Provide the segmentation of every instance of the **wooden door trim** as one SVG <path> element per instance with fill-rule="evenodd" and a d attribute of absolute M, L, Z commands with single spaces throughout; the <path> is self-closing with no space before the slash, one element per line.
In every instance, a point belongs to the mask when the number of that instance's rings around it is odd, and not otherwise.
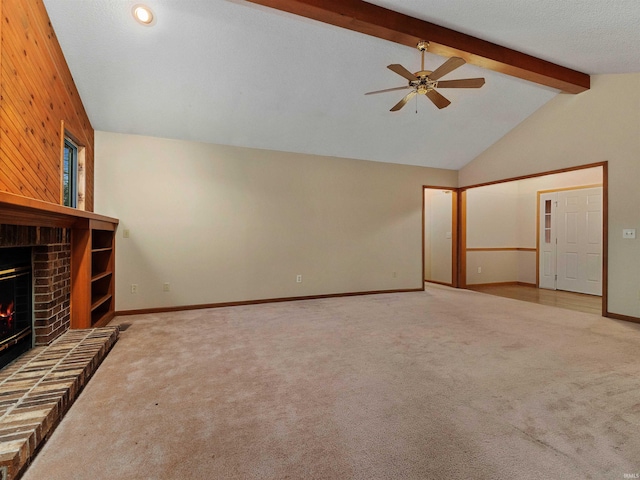
<path fill-rule="evenodd" d="M 604 161 L 602 162 L 597 162 L 573 167 L 569 167 L 553 170 L 537 173 L 529 174 L 498 180 L 491 181 L 459 187 L 460 190 L 466 190 L 486 186 L 506 183 L 514 181 L 540 177 L 560 173 L 564 173 L 605 166 L 609 162 Z M 603 175 L 603 187 L 605 183 Z"/>
<path fill-rule="evenodd" d="M 467 208 L 466 203 L 467 197 L 467 193 L 466 189 L 461 189 L 459 197 L 459 217 L 460 219 L 458 227 L 459 237 L 458 241 L 459 245 L 458 266 L 459 273 L 458 278 L 458 288 L 467 288 L 467 281 L 466 283 L 467 276 L 466 268 L 467 254 L 466 255 L 467 248 Z"/>
<path fill-rule="evenodd" d="M 458 201 L 459 193 L 458 189 L 454 189 L 452 192 L 452 265 L 452 286 L 456 288 L 459 284 L 459 280 L 458 276 L 459 272 L 459 243 L 458 236 L 459 238 L 458 228 L 459 220 L 458 222 L 459 199 Z"/>
<path fill-rule="evenodd" d="M 602 233 L 603 237 L 602 242 L 602 248 L 603 252 L 602 259 L 602 316 L 606 317 L 610 316 L 608 309 L 608 162 L 604 161 L 602 165 L 602 186 L 603 190 L 602 197 L 603 206 L 602 227 Z"/>
<path fill-rule="evenodd" d="M 426 242 L 425 235 L 426 222 L 425 215 L 425 192 L 427 189 L 432 190 L 443 190 L 450 191 L 452 195 L 452 236 L 451 240 L 452 244 L 452 263 L 451 267 L 452 273 L 452 279 L 451 283 L 437 282 L 429 281 L 432 283 L 436 283 L 454 287 L 458 287 L 459 277 L 459 231 L 458 233 L 459 225 L 458 213 L 459 211 L 459 189 L 456 187 L 451 187 L 431 185 L 423 185 L 422 190 L 422 250 L 421 254 L 422 262 L 422 279 L 423 291 L 426 280 L 425 257 L 425 246 Z"/>

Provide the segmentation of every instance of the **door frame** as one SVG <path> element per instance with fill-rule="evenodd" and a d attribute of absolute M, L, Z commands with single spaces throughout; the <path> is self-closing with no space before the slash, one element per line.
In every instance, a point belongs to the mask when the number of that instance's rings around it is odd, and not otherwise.
<path fill-rule="evenodd" d="M 456 187 L 451 187 L 428 185 L 423 185 L 422 190 L 422 250 L 421 254 L 422 262 L 422 281 L 423 287 L 426 280 L 425 257 L 425 247 L 426 243 L 425 234 L 426 223 L 425 212 L 425 190 L 443 190 L 450 191 L 452 196 L 452 219 L 451 232 L 452 236 L 451 240 L 452 244 L 452 248 L 451 283 L 435 282 L 431 282 L 459 288 L 459 263 L 460 259 L 459 248 L 459 230 L 460 226 L 459 217 L 459 193 L 460 189 Z"/>
<path fill-rule="evenodd" d="M 458 214 L 460 221 L 458 227 L 458 257 L 457 262 L 459 271 L 457 277 L 458 283 L 455 287 L 466 288 L 466 191 L 474 188 L 521 180 L 597 167 L 602 167 L 603 209 L 602 242 L 603 253 L 602 258 L 602 316 L 607 317 L 611 316 L 608 310 L 608 160 L 589 164 L 509 178 L 500 180 L 471 185 L 459 188 L 458 203 Z"/>

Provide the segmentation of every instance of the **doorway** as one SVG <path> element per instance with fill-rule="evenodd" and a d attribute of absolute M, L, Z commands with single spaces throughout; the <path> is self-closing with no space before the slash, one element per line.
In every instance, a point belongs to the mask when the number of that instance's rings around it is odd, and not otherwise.
<path fill-rule="evenodd" d="M 457 190 L 444 187 L 432 187 L 424 186 L 423 191 L 423 281 L 452 286 L 457 286 L 457 237 Z"/>
<path fill-rule="evenodd" d="M 530 297 L 552 296 L 554 292 L 538 289 L 545 271 L 543 261 L 551 261 L 544 253 L 544 207 L 540 208 L 540 195 L 546 193 L 586 189 L 585 186 L 599 188 L 599 211 L 591 214 L 592 219 L 598 218 L 600 230 L 576 230 L 572 224 L 566 233 L 599 237 L 599 252 L 566 252 L 573 256 L 564 265 L 562 274 L 570 280 L 581 270 L 586 272 L 585 278 L 598 278 L 600 282 L 599 297 L 594 297 L 601 307 L 602 315 L 607 316 L 606 266 L 607 262 L 607 162 L 602 162 L 572 169 L 551 172 L 460 188 L 460 286 L 464 288 L 494 290 L 508 286 L 536 290 L 540 294 L 525 295 Z M 588 295 L 573 294 L 586 300 Z M 553 281 L 559 270 L 556 264 Z M 555 230 L 548 235 L 558 235 Z"/>

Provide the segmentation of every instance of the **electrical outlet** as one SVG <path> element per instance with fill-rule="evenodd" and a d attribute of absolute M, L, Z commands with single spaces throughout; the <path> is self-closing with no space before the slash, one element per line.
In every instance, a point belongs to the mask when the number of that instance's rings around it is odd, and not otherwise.
<path fill-rule="evenodd" d="M 299 273 L 296 277 L 296 283 L 302 283 L 302 275 L 300 274 Z"/>
<path fill-rule="evenodd" d="M 170 283 L 166 282 L 163 285 L 163 291 L 165 292 L 169 292 L 170 290 Z"/>
<path fill-rule="evenodd" d="M 123 231 L 123 238 L 129 238 L 130 236 L 130 230 L 125 228 Z"/>
<path fill-rule="evenodd" d="M 480 274 L 482 273 L 482 267 L 478 267 L 477 269 L 477 273 Z"/>
<path fill-rule="evenodd" d="M 131 284 L 131 294 L 137 294 L 138 292 L 138 284 Z"/>
<path fill-rule="evenodd" d="M 623 238 L 628 239 L 635 239 L 636 237 L 636 229 L 623 229 Z"/>

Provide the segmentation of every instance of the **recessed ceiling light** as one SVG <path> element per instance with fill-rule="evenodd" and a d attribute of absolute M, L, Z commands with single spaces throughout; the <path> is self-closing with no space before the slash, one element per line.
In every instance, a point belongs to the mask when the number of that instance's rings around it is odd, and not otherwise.
<path fill-rule="evenodd" d="M 138 4 L 132 8 L 132 12 L 135 19 L 140 23 L 147 26 L 151 25 L 155 23 L 155 17 L 152 12 L 150 8 L 142 4 Z"/>

